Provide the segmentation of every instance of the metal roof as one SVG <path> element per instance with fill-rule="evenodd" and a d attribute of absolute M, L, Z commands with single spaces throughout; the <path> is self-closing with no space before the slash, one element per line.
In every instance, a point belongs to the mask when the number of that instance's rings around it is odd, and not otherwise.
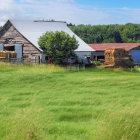
<path fill-rule="evenodd" d="M 104 51 L 109 48 L 123 48 L 127 50 L 131 50 L 139 46 L 140 46 L 140 43 L 107 43 L 103 44 L 90 44 L 88 45 L 96 51 Z"/>
<path fill-rule="evenodd" d="M 82 51 L 90 52 L 95 50 L 93 49 L 81 39 L 75 34 L 70 30 L 65 22 L 50 21 L 46 22 L 48 21 L 24 21 L 10 20 L 10 21 L 15 28 L 26 38 L 35 46 L 40 50 L 42 51 L 39 47 L 38 42 L 39 38 L 44 34 L 47 32 L 48 32 L 65 31 L 63 32 L 68 33 L 71 37 L 74 36 L 75 36 L 77 41 L 78 41 L 79 46 L 78 49 L 74 50 L 77 52 L 84 52 Z"/>

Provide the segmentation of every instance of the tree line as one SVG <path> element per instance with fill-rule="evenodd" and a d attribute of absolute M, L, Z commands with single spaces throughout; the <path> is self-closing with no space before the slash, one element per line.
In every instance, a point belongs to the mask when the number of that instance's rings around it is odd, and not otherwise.
<path fill-rule="evenodd" d="M 104 43 L 140 43 L 140 24 L 136 24 L 128 23 L 124 25 L 120 25 L 116 24 L 112 25 L 78 25 L 77 26 L 70 23 L 68 25 L 73 32 L 75 33 L 82 39 L 87 43 L 89 44 Z"/>

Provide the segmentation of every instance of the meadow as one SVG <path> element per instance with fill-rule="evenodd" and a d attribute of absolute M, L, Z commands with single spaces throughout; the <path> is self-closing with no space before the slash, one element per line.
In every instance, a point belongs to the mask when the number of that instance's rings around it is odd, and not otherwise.
<path fill-rule="evenodd" d="M 74 72 L 58 66 L 48 65 L 13 65 L 0 63 L 0 140 L 140 140 L 140 69 L 136 68 L 133 70 L 117 68 L 115 69 L 97 69 L 93 68 L 82 71 Z"/>

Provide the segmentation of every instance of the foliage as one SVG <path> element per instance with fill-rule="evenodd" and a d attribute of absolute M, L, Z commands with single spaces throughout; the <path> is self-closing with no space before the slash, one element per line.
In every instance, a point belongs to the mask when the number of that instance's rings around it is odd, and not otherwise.
<path fill-rule="evenodd" d="M 43 36 L 40 37 L 39 41 L 39 45 L 45 52 L 48 58 L 52 58 L 55 62 L 56 61 L 59 59 L 63 60 L 67 58 L 70 58 L 71 56 L 75 56 L 74 50 L 78 48 L 78 43 L 73 35 L 73 37 L 72 37 L 64 32 L 54 32 L 56 33 L 50 32 L 45 33 Z"/>
<path fill-rule="evenodd" d="M 140 104 L 140 97 L 139 93 L 140 89 L 140 79 L 139 81 L 140 74 L 139 72 L 115 71 L 108 69 L 87 69 L 86 71 L 76 72 L 67 72 L 61 67 L 50 65 L 49 66 L 43 65 L 32 65 L 28 66 L 22 65 L 11 65 L 2 63 L 0 66 L 0 139 L 3 140 L 86 140 L 140 140 L 140 134 L 139 132 L 140 128 L 140 112 L 139 108 Z M 140 67 L 136 69 L 140 71 Z"/>
<path fill-rule="evenodd" d="M 80 37 L 87 43 L 89 44 L 102 43 L 140 43 L 140 24 L 134 24 L 128 23 L 124 25 L 117 25 L 119 24 L 113 25 L 80 25 L 76 26 L 72 24 L 69 24 L 69 27 Z"/>
<path fill-rule="evenodd" d="M 101 66 L 103 64 L 99 61 L 92 61 L 91 64 L 95 66 Z"/>

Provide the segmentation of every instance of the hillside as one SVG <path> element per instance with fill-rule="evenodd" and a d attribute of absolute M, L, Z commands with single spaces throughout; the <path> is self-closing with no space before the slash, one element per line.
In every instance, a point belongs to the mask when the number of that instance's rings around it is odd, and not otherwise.
<path fill-rule="evenodd" d="M 76 26 L 72 24 L 69 24 L 69 26 L 73 31 L 74 32 L 80 37 L 87 43 L 89 44 L 104 43 L 139 43 L 140 41 L 140 24 L 136 24 L 128 23 L 129 24 L 121 25 L 88 25 L 78 25 Z"/>

